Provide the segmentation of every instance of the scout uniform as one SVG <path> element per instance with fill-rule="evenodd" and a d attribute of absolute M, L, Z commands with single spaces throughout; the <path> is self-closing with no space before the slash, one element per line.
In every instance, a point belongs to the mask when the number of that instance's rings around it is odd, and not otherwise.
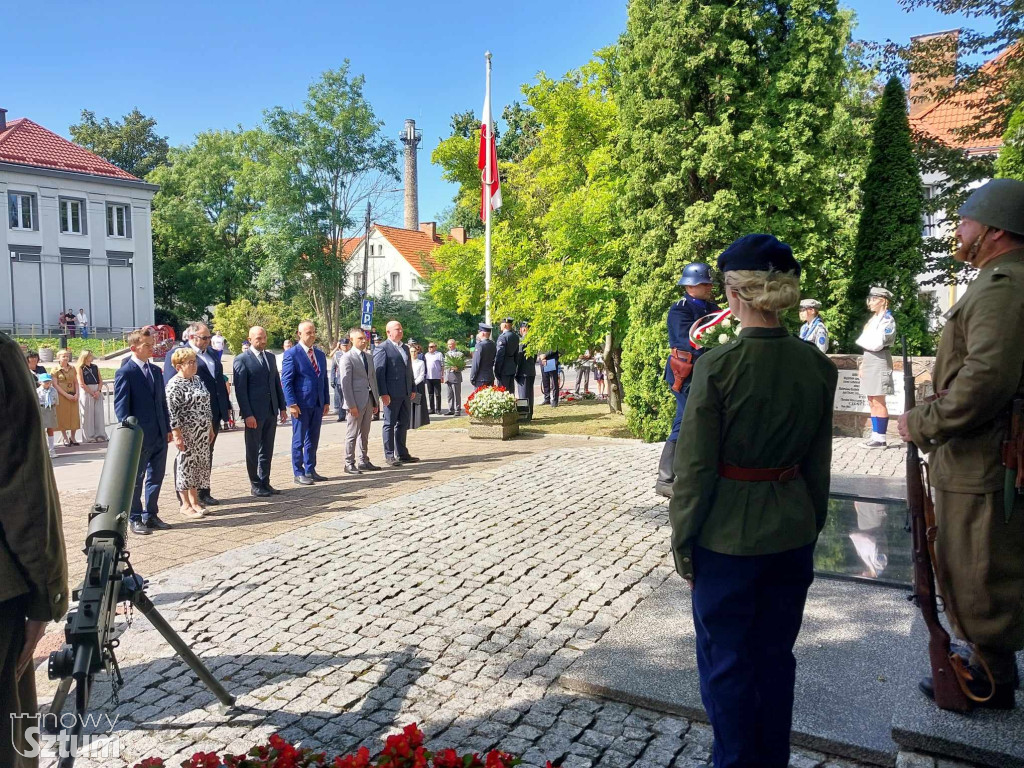
<path fill-rule="evenodd" d="M 812 320 L 803 324 L 800 329 L 799 334 L 800 339 L 816 346 L 823 354 L 828 352 L 829 338 L 825 324 L 816 313 Z M 812 309 L 816 311 L 820 310 L 821 305 L 819 301 L 812 299 L 800 301 L 800 310 Z"/>
<path fill-rule="evenodd" d="M 812 552 L 827 515 L 832 443 L 832 407 L 839 372 L 831 360 L 780 327 L 743 327 L 737 341 L 708 351 L 695 366 L 682 431 L 702 438 L 675 454 L 673 495 L 669 507 L 676 572 L 693 583 L 692 602 L 702 700 L 714 731 L 714 765 L 718 768 L 756 765 L 765 768 L 787 768 L 796 665 L 792 651 L 801 623 L 806 593 L 813 579 Z M 718 269 L 800 272 L 788 246 L 768 235 L 749 235 L 734 242 L 719 258 Z"/>
<path fill-rule="evenodd" d="M 910 411 L 905 420 L 907 431 L 922 451 L 930 453 L 929 476 L 933 487 L 937 527 L 935 572 L 940 593 L 956 634 L 976 647 L 970 665 L 975 668 L 973 692 L 988 695 L 989 683 L 978 669 L 978 654 L 989 664 L 997 687 L 987 706 L 1006 710 L 1014 707 L 1015 651 L 1024 648 L 1024 495 L 1003 493 L 1007 472 L 1002 464 L 1001 445 L 1008 437 L 1012 402 L 1024 395 L 1024 349 L 1020 332 L 1024 325 L 1024 247 L 998 256 L 984 264 L 962 298 L 947 312 L 933 372 L 934 389 L 941 396 Z M 1024 182 L 999 178 L 976 190 L 960 209 L 960 216 L 996 229 L 1024 236 Z M 922 681 L 926 694 L 931 681 Z"/>

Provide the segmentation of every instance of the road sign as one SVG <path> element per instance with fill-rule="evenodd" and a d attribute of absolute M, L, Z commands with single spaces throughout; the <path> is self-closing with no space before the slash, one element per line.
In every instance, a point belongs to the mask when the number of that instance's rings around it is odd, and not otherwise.
<path fill-rule="evenodd" d="M 361 324 L 361 329 L 368 331 L 372 328 L 373 323 L 372 318 L 374 307 L 374 300 L 370 299 L 362 299 Z"/>
<path fill-rule="evenodd" d="M 372 315 L 374 310 L 374 299 L 363 299 L 361 313 L 364 315 Z"/>

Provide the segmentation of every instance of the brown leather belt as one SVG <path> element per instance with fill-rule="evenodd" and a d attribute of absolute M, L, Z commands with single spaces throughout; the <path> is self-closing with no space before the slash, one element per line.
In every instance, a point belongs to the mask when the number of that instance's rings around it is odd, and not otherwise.
<path fill-rule="evenodd" d="M 747 468 L 724 464 L 718 464 L 718 475 L 727 479 L 749 482 L 789 481 L 797 478 L 801 475 L 799 465 L 782 468 Z"/>

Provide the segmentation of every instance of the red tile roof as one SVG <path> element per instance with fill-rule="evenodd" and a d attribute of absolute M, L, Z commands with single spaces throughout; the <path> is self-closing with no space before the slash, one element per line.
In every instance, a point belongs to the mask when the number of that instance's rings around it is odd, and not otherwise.
<path fill-rule="evenodd" d="M 0 133 L 0 161 L 15 164 L 135 181 L 141 180 L 93 153 L 54 133 L 26 118 L 21 118 L 8 122 L 7 129 Z"/>
<path fill-rule="evenodd" d="M 383 236 L 405 259 L 421 277 L 426 277 L 429 272 L 439 269 L 439 264 L 432 258 L 431 252 L 446 241 L 436 236 L 432 240 L 425 232 L 418 230 L 410 230 L 377 224 L 372 227 Z M 342 258 L 347 261 L 361 245 L 363 241 L 362 236 L 343 239 Z"/>

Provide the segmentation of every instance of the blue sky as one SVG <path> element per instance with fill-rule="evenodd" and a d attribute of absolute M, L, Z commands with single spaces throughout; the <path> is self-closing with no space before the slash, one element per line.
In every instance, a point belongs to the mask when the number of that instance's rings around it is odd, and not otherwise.
<path fill-rule="evenodd" d="M 351 59 L 353 71 L 367 76 L 366 93 L 390 135 L 397 136 L 405 118 L 414 118 L 423 133 L 419 164 L 421 220 L 437 219 L 455 192 L 429 162 L 430 151 L 448 131 L 452 112 L 481 109 L 484 92 L 484 50 L 494 53 L 493 90 L 496 117 L 504 104 L 519 97 L 519 87 L 543 70 L 554 77 L 582 64 L 596 50 L 615 41 L 625 25 L 626 0 L 525 0 L 488 4 L 470 0 L 411 2 L 407 0 L 294 0 L 284 3 L 232 0 L 80 3 L 51 0 L 46 2 L 8 3 L 0 32 L 0 106 L 9 109 L 9 118 L 28 117 L 63 136 L 84 107 L 116 119 L 136 106 L 158 120 L 158 130 L 174 144 L 188 143 L 198 131 L 255 125 L 269 106 L 301 107 L 307 86 L 323 71 Z M 963 20 L 930 12 L 904 13 L 894 0 L 845 0 L 858 17 L 858 39 L 906 41 L 911 35 L 970 25 Z"/>

